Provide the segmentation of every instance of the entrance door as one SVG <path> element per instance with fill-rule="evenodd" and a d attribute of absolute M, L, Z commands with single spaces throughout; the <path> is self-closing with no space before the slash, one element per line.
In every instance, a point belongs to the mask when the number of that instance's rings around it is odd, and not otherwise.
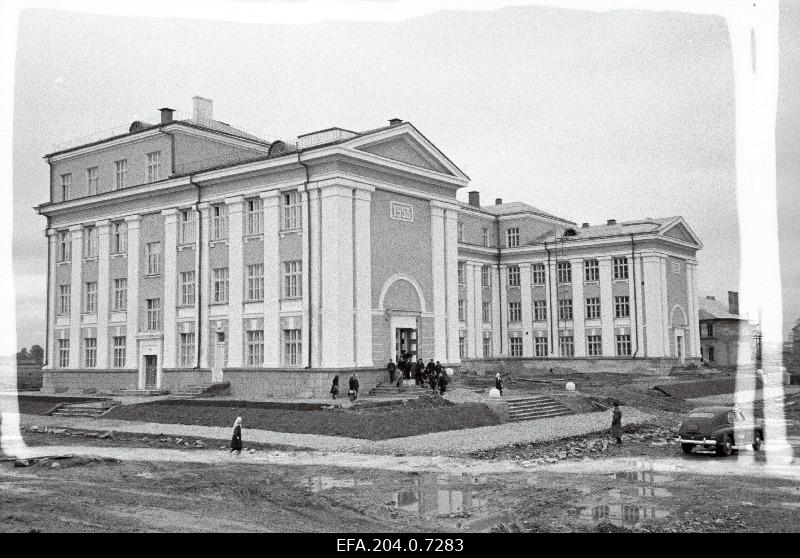
<path fill-rule="evenodd" d="M 212 370 L 212 382 L 217 383 L 223 381 L 223 367 L 227 365 L 227 346 L 224 332 L 217 332 L 217 338 L 215 346 L 214 359 Z"/>
<path fill-rule="evenodd" d="M 145 389 L 156 389 L 157 379 L 157 355 L 145 355 Z"/>
<path fill-rule="evenodd" d="M 676 344 L 677 356 L 680 364 L 682 365 L 685 363 L 684 352 L 684 335 L 676 335 Z"/>
<path fill-rule="evenodd" d="M 410 354 L 412 361 L 416 361 L 417 351 L 417 333 L 416 329 L 410 328 L 395 328 L 395 361 L 399 361 L 400 357 L 404 352 Z"/>

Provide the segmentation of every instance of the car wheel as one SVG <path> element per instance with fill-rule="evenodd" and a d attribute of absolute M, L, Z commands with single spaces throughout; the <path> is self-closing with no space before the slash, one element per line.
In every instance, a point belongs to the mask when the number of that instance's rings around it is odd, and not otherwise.
<path fill-rule="evenodd" d="M 758 452 L 761 448 L 762 441 L 761 436 L 761 434 L 756 432 L 755 434 L 754 432 L 754 438 L 752 446 L 753 451 Z"/>
<path fill-rule="evenodd" d="M 680 445 L 682 449 L 685 454 L 691 454 L 694 447 L 694 444 L 684 443 Z"/>
<path fill-rule="evenodd" d="M 717 455 L 724 456 L 728 457 L 733 454 L 733 443 L 731 438 L 728 434 L 724 439 L 722 444 L 717 444 Z"/>

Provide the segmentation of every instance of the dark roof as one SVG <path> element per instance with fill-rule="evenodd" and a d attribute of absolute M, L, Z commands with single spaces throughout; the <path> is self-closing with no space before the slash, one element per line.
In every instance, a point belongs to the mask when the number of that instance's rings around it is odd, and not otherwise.
<path fill-rule="evenodd" d="M 481 209 L 494 215 L 500 216 L 524 213 L 529 213 L 548 218 L 564 222 L 566 224 L 575 224 L 575 223 L 548 213 L 526 203 L 522 202 L 510 202 L 508 203 L 482 206 Z"/>
<path fill-rule="evenodd" d="M 728 305 L 722 301 L 714 299 L 709 299 L 705 297 L 698 297 L 698 311 L 700 320 L 711 320 L 718 319 L 739 320 L 746 321 L 741 316 L 730 313 Z"/>

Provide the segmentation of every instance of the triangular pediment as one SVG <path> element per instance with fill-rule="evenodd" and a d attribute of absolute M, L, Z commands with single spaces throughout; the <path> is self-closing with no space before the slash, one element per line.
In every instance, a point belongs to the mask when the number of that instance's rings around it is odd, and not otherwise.
<path fill-rule="evenodd" d="M 359 145 L 356 149 L 381 157 L 436 172 L 453 175 L 445 165 L 438 161 L 438 157 L 409 134 L 403 134 L 365 145 Z"/>
<path fill-rule="evenodd" d="M 683 223 L 678 222 L 673 226 L 669 228 L 663 232 L 664 235 L 679 240 L 690 243 L 695 243 L 698 241 L 696 239 Z"/>

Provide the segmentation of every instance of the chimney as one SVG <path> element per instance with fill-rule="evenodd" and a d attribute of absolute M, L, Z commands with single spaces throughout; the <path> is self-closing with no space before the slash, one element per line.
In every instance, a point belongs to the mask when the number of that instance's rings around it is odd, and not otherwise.
<path fill-rule="evenodd" d="M 731 314 L 738 315 L 739 313 L 739 307 L 738 292 L 728 291 L 729 311 Z"/>
<path fill-rule="evenodd" d="M 204 125 L 213 119 L 213 100 L 197 96 L 193 96 L 193 118 L 196 124 Z"/>
<path fill-rule="evenodd" d="M 391 126 L 397 126 L 403 123 L 403 120 L 398 118 L 393 118 L 389 120 L 390 127 Z"/>
<path fill-rule="evenodd" d="M 469 205 L 478 208 L 480 208 L 480 195 L 479 191 L 471 191 L 468 193 L 469 199 Z"/>
<path fill-rule="evenodd" d="M 607 225 L 616 225 L 617 223 L 616 219 L 608 219 L 607 221 Z"/>
<path fill-rule="evenodd" d="M 585 223 L 582 223 L 581 227 L 584 228 L 589 228 L 589 226 L 590 226 L 588 222 L 583 222 Z"/>
<path fill-rule="evenodd" d="M 501 205 L 503 202 L 501 198 L 496 198 L 495 203 L 495 205 Z"/>
<path fill-rule="evenodd" d="M 164 107 L 159 109 L 161 116 L 161 123 L 162 125 L 170 123 L 173 121 L 173 113 L 176 111 L 173 109 Z"/>

